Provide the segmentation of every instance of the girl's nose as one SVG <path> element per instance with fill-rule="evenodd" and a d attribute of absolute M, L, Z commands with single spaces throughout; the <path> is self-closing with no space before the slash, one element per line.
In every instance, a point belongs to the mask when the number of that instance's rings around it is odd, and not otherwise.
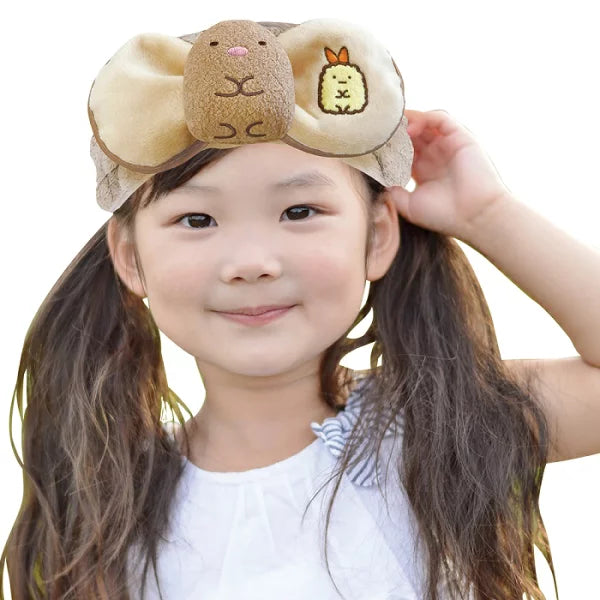
<path fill-rule="evenodd" d="M 227 53 L 230 55 L 244 56 L 248 53 L 248 49 L 242 46 L 235 46 L 228 49 Z"/>

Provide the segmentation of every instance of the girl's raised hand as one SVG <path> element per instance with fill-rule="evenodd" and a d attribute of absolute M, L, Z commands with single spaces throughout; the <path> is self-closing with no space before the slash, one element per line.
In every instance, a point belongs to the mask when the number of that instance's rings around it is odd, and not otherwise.
<path fill-rule="evenodd" d="M 417 186 L 412 193 L 400 186 L 389 187 L 400 215 L 416 225 L 464 240 L 475 219 L 495 203 L 510 194 L 491 161 L 468 130 L 443 110 L 435 110 L 424 112 L 413 110 L 404 110 L 408 120 L 408 130 L 415 152 L 411 174 Z"/>

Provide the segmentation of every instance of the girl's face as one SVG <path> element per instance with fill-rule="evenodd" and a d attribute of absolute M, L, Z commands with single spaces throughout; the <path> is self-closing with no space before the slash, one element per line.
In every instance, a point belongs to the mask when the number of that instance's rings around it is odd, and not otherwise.
<path fill-rule="evenodd" d="M 259 383 L 255 378 L 271 378 L 303 370 L 318 371 L 319 355 L 349 329 L 360 308 L 366 279 L 376 280 L 384 274 L 398 248 L 398 222 L 393 203 L 388 200 L 379 210 L 383 239 L 375 247 L 379 254 L 365 274 L 365 251 L 367 232 L 367 187 L 360 174 L 338 159 L 316 156 L 278 142 L 243 145 L 199 171 L 194 177 L 136 214 L 135 234 L 145 282 L 135 289 L 140 296 L 147 296 L 150 309 L 159 328 L 170 340 L 195 357 L 201 374 L 214 372 L 248 385 Z M 285 315 L 262 325 L 248 325 L 234 322 L 218 312 L 263 305 L 295 305 Z"/>

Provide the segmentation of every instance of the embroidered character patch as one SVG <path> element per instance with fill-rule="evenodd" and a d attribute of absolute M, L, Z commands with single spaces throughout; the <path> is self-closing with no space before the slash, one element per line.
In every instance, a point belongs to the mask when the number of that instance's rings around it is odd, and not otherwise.
<path fill-rule="evenodd" d="M 321 109 L 325 112 L 335 114 L 351 114 L 363 111 L 368 102 L 368 92 L 365 77 L 358 65 L 349 62 L 348 50 L 344 45 L 337 55 L 330 48 L 326 47 L 324 49 L 328 64 L 323 67 L 319 75 L 318 94 L 318 102 Z"/>

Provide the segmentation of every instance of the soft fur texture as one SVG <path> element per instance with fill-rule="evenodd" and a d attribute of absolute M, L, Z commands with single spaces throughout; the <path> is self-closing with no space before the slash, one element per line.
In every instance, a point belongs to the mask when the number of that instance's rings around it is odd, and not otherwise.
<path fill-rule="evenodd" d="M 222 21 L 201 32 L 176 38 L 153 32 L 138 35 L 126 42 L 102 68 L 91 86 L 88 102 L 88 113 L 93 131 L 90 152 L 97 169 L 97 202 L 104 209 L 113 212 L 153 174 L 178 166 L 206 147 L 229 148 L 249 143 L 270 142 L 286 143 L 304 151 L 340 159 L 387 186 L 405 186 L 410 179 L 414 151 L 406 129 L 404 86 L 401 75 L 389 52 L 371 33 L 352 23 L 332 18 L 310 20 L 299 25 L 245 20 Z"/>

